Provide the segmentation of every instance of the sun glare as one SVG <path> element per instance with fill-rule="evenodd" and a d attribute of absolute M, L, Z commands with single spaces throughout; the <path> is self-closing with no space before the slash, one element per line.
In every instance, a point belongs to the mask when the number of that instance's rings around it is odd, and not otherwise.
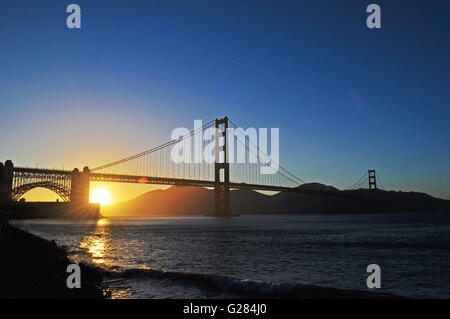
<path fill-rule="evenodd" d="M 93 203 L 98 203 L 101 205 L 107 205 L 111 204 L 112 200 L 112 197 L 110 193 L 107 189 L 103 188 L 97 188 L 90 192 L 90 202 Z"/>

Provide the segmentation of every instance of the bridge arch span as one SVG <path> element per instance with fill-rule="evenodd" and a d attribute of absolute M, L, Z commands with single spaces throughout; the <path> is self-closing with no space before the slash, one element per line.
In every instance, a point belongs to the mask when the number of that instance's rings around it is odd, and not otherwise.
<path fill-rule="evenodd" d="M 68 188 L 61 186 L 56 183 L 49 181 L 41 181 L 37 182 L 20 185 L 12 190 L 12 199 L 17 201 L 21 197 L 26 193 L 31 190 L 39 187 L 48 189 L 54 192 L 61 197 L 64 202 L 70 202 L 70 196 L 71 192 L 70 188 Z"/>

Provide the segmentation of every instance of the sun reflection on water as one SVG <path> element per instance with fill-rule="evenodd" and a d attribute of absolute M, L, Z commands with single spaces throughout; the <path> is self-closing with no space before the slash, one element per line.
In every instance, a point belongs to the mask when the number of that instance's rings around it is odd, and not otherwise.
<path fill-rule="evenodd" d="M 99 219 L 97 222 L 98 227 L 99 226 L 103 226 L 111 224 L 109 223 L 111 222 L 107 219 L 105 218 L 101 218 L 103 219 Z"/>
<path fill-rule="evenodd" d="M 91 257 L 92 262 L 98 264 L 102 264 L 107 266 L 111 266 L 111 260 L 113 256 L 111 254 L 111 244 L 110 223 L 108 219 L 99 219 L 97 223 L 96 227 L 89 235 L 85 236 L 80 244 L 80 247 L 87 250 Z"/>

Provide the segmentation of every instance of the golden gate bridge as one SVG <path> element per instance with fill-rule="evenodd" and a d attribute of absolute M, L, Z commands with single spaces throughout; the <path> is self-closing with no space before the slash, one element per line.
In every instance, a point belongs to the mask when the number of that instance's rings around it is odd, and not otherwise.
<path fill-rule="evenodd" d="M 92 168 L 86 167 L 81 171 L 75 169 L 71 171 L 22 167 L 15 167 L 10 160 L 0 164 L 0 188 L 10 200 L 17 201 L 27 192 L 34 188 L 41 187 L 52 190 L 64 201 L 80 206 L 89 204 L 90 182 L 112 182 L 203 187 L 213 188 L 215 194 L 214 213 L 215 217 L 230 217 L 230 189 L 246 189 L 263 191 L 288 192 L 336 196 L 344 196 L 343 194 L 330 191 L 298 188 L 307 183 L 277 163 L 278 170 L 272 174 L 261 174 L 261 167 L 267 167 L 267 163 L 273 161 L 267 153 L 249 139 L 236 139 L 250 156 L 255 156 L 260 159 L 254 163 L 250 162 L 238 163 L 230 160 L 229 155 L 233 152 L 227 131 L 230 123 L 237 130 L 243 130 L 230 119 L 223 117 L 209 122 L 181 137 L 140 153 L 100 166 Z M 215 160 L 209 163 L 203 161 L 175 163 L 171 158 L 171 152 L 174 145 L 212 128 L 215 130 L 214 139 Z M 376 189 L 375 170 L 370 170 L 367 179 L 361 179 L 351 187 L 358 187 L 369 178 L 369 189 Z M 209 141 L 201 139 L 202 151 Z"/>

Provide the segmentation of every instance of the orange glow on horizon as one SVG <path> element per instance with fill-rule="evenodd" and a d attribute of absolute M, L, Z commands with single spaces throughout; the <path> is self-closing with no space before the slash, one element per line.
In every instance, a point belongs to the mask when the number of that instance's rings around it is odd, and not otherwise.
<path fill-rule="evenodd" d="M 110 208 L 116 204 L 130 200 L 152 190 L 169 188 L 169 186 L 163 185 L 155 185 L 140 183 L 132 184 L 126 183 L 104 182 L 90 182 L 90 202 L 92 202 L 92 195 L 93 191 L 99 188 L 105 188 L 111 195 L 111 204 L 102 206 L 104 208 Z M 55 202 L 56 200 L 63 201 L 56 193 L 48 189 L 38 187 L 24 194 L 23 198 L 25 198 L 27 202 Z"/>
<path fill-rule="evenodd" d="M 146 177 L 142 177 L 138 179 L 138 183 L 142 184 L 146 184 L 147 182 L 147 178 Z"/>

